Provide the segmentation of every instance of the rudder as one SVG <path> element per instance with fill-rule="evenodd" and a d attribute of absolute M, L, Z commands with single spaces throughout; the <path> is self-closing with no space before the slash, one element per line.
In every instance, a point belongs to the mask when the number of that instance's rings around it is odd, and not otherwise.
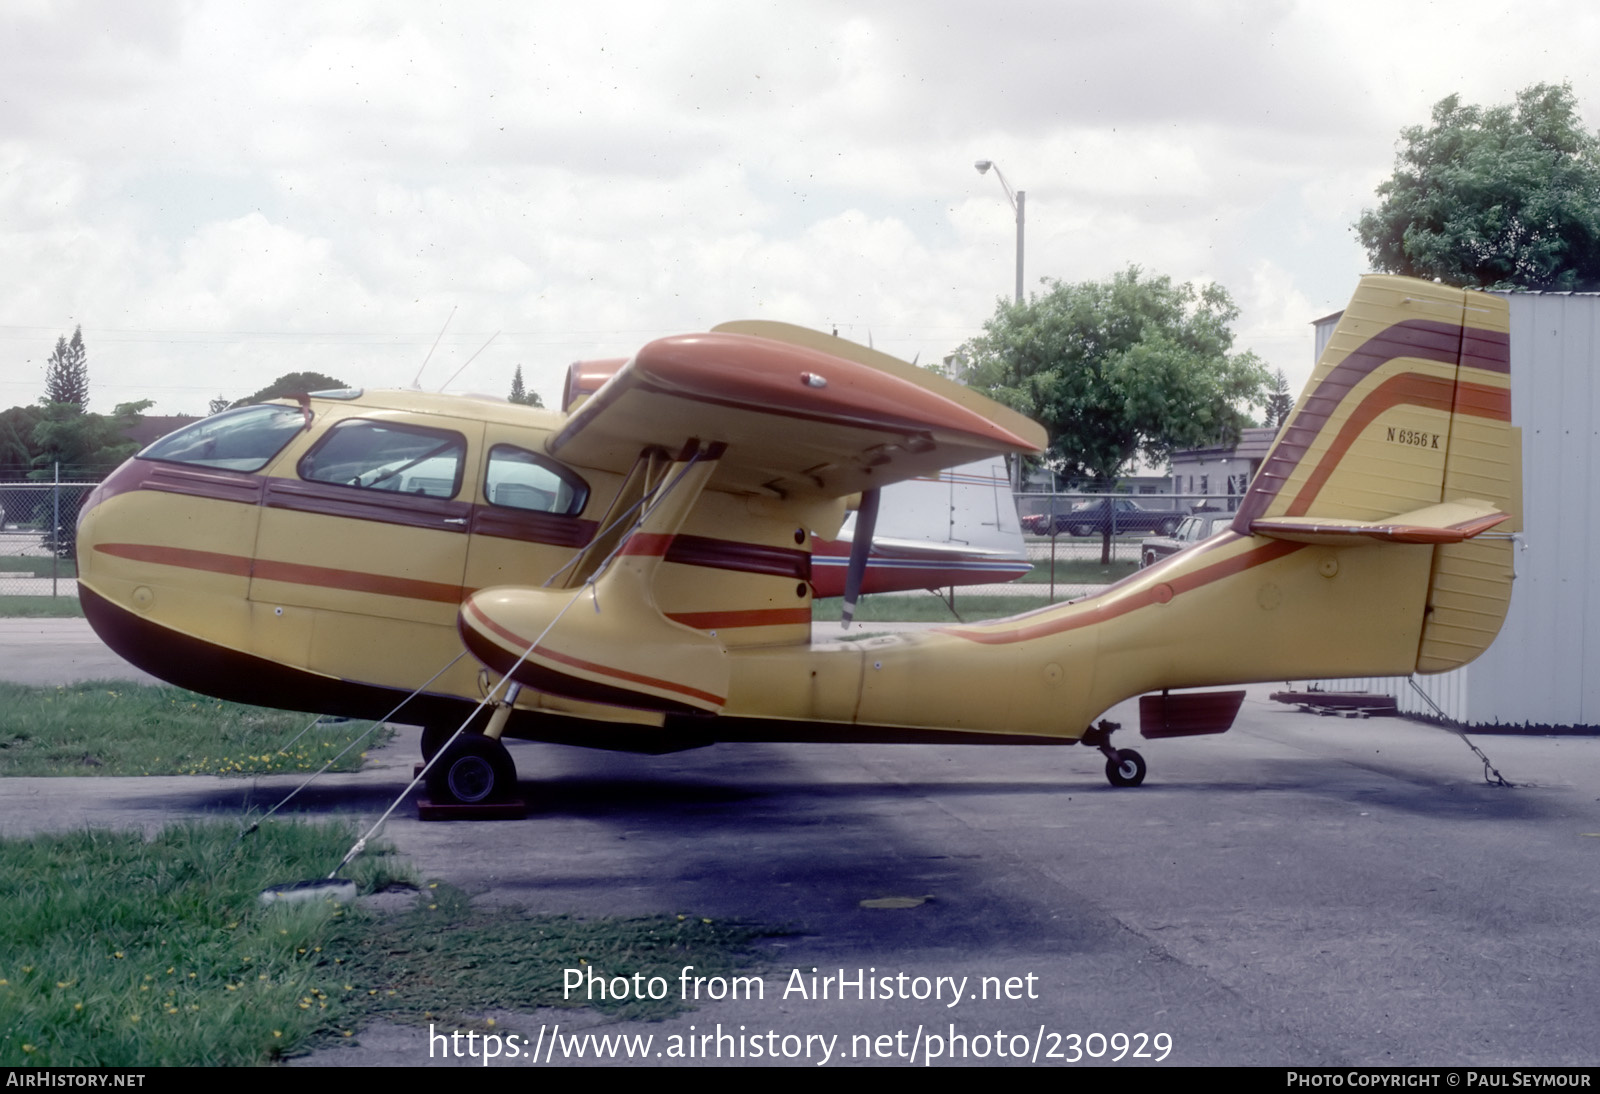
<path fill-rule="evenodd" d="M 1315 521 L 1377 523 L 1446 503 L 1472 502 L 1511 517 L 1499 530 L 1517 530 L 1520 517 L 1520 439 L 1510 423 L 1509 309 L 1503 298 L 1400 277 L 1364 277 L 1323 353 L 1305 391 L 1247 493 L 1232 528 L 1244 535 Z M 1484 650 L 1497 632 L 1510 601 L 1511 543 L 1500 539 L 1436 542 L 1416 671 L 1439 672 L 1465 664 Z"/>

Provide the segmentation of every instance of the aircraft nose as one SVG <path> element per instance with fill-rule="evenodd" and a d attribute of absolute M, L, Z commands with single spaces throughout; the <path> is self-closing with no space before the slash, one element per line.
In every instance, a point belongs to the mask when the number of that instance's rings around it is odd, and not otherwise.
<path fill-rule="evenodd" d="M 102 539 L 98 527 L 101 523 L 105 502 L 117 495 L 138 489 L 141 478 L 137 460 L 127 460 L 91 490 L 80 506 L 76 520 L 76 549 L 80 582 L 87 579 L 93 564 L 96 546 Z"/>

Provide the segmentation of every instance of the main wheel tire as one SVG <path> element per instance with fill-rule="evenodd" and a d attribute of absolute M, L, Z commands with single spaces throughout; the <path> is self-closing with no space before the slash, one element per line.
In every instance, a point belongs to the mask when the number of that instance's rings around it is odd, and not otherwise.
<path fill-rule="evenodd" d="M 424 762 L 430 761 L 448 741 L 455 732 L 455 726 L 425 726 L 422 732 L 420 745 L 422 756 Z"/>
<path fill-rule="evenodd" d="M 1107 759 L 1106 774 L 1109 781 L 1115 787 L 1135 787 L 1140 785 L 1145 778 L 1147 766 L 1142 756 L 1131 748 L 1117 751 L 1115 758 Z"/>
<path fill-rule="evenodd" d="M 463 733 L 437 760 L 427 779 L 428 794 L 433 801 L 478 804 L 504 800 L 513 794 L 516 786 L 516 775 L 514 763 L 502 742 L 480 735 Z"/>

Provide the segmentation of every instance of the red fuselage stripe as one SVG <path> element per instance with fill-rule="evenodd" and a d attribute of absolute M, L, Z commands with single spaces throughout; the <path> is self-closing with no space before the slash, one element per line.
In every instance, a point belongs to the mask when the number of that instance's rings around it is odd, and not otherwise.
<path fill-rule="evenodd" d="M 1113 603 L 1103 603 L 1064 617 L 1054 614 L 1068 609 L 1046 608 L 1019 618 L 1046 616 L 1038 622 L 1001 632 L 986 632 L 963 628 L 936 628 L 936 631 L 984 644 L 1003 645 L 1046 637 L 1107 621 L 1145 607 L 1168 602 L 1174 596 L 1189 592 L 1229 576 L 1278 559 L 1301 549 L 1305 545 L 1281 541 L 1272 541 L 1207 567 L 1177 576 L 1167 582 L 1155 583 L 1137 594 L 1118 598 Z"/>
<path fill-rule="evenodd" d="M 95 545 L 95 551 L 129 560 L 280 582 L 451 604 L 459 603 L 470 591 L 458 585 L 396 577 L 351 570 L 272 561 L 206 551 L 150 545 L 108 543 Z"/>

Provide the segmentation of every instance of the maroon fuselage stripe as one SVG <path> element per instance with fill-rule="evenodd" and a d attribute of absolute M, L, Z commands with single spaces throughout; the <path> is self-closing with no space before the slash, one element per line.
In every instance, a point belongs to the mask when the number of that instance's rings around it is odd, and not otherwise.
<path fill-rule="evenodd" d="M 703 630 L 801 624 L 809 625 L 812 621 L 811 610 L 807 608 L 739 610 L 675 613 L 666 613 L 666 618 L 681 624 Z"/>
<path fill-rule="evenodd" d="M 665 562 L 802 580 L 809 580 L 811 572 L 811 554 L 803 550 L 719 539 L 681 533 L 675 536 L 665 555 Z"/>
<path fill-rule="evenodd" d="M 248 473 L 133 458 L 120 467 L 93 491 L 81 510 L 84 514 L 113 497 L 140 490 L 177 494 L 244 505 L 311 513 L 339 518 L 416 527 L 456 534 L 469 531 L 476 535 L 569 548 L 585 547 L 597 530 L 596 522 L 573 516 L 336 485 L 309 483 Z"/>
<path fill-rule="evenodd" d="M 674 692 L 721 706 L 726 701 L 723 697 L 672 681 L 655 678 L 592 662 L 556 651 L 544 646 L 538 646 L 529 656 L 566 665 L 578 669 L 653 688 Z M 470 601 L 464 605 L 464 613 L 503 640 L 512 644 L 517 655 L 535 644 L 490 618 L 477 604 Z"/>

